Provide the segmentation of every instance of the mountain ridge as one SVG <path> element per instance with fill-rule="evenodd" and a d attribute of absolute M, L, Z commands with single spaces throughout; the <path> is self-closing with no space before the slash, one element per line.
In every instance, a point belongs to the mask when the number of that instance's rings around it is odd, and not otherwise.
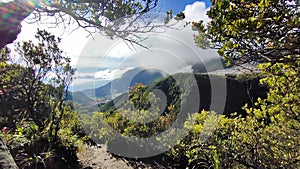
<path fill-rule="evenodd" d="M 126 72 L 119 78 L 115 79 L 103 86 L 93 89 L 86 89 L 82 91 L 81 92 L 85 94 L 87 96 L 91 98 L 109 97 L 111 96 L 118 95 L 128 90 L 129 87 L 134 85 L 136 83 L 142 83 L 146 85 L 149 85 L 158 79 L 164 77 L 164 73 L 158 70 L 154 69 L 146 69 L 141 67 L 137 67 Z"/>

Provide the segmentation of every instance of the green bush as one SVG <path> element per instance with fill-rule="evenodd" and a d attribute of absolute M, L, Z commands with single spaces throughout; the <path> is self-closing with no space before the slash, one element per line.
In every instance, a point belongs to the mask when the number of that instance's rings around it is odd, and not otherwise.
<path fill-rule="evenodd" d="M 64 53 L 57 47 L 60 40 L 47 32 L 38 30 L 36 37 L 38 41 L 36 44 L 31 41 L 16 44 L 15 49 L 20 58 L 18 64 L 10 60 L 10 52 L 7 48 L 1 49 L 0 72 L 1 72 L 0 79 L 0 103 L 1 107 L 0 114 L 0 127 L 5 129 L 1 134 L 20 168 L 54 168 L 63 163 L 63 158 L 70 163 L 76 162 L 76 149 L 81 146 L 86 139 L 84 135 L 76 113 L 70 104 L 65 101 L 68 87 L 73 78 L 74 70 L 70 65 L 70 59 L 62 54 Z M 57 166 L 52 162 L 57 159 Z"/>
<path fill-rule="evenodd" d="M 235 113 L 232 118 L 205 111 L 193 115 L 185 123 L 185 127 L 190 130 L 190 134 L 168 153 L 171 156 L 180 159 L 187 159 L 190 166 L 204 168 L 296 168 L 299 166 L 300 148 L 299 133 L 300 135 L 299 107 L 300 103 L 299 62 L 287 64 L 280 63 L 259 65 L 265 75 L 261 82 L 269 86 L 270 90 L 266 99 L 258 99 L 255 108 L 250 108 L 244 107 L 247 113 L 246 117 L 239 116 Z"/>

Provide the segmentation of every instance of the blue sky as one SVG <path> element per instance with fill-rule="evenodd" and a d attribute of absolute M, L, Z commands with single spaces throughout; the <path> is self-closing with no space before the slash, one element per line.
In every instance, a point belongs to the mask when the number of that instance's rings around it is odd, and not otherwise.
<path fill-rule="evenodd" d="M 188 5 L 192 4 L 198 0 L 159 0 L 159 6 L 162 6 L 161 11 L 167 11 L 171 9 L 173 10 L 174 14 L 180 13 L 180 12 L 184 11 L 186 5 Z M 205 2 L 205 3 L 207 7 L 211 6 L 211 4 L 210 0 L 204 0 L 201 2 Z"/>

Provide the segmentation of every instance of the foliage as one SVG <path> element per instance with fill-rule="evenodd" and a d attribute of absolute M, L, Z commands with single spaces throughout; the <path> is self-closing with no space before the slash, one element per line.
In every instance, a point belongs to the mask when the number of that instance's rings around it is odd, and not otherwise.
<path fill-rule="evenodd" d="M 60 125 L 58 133 L 58 136 L 59 140 L 64 147 L 67 147 L 67 149 L 71 149 L 71 150 L 75 149 L 76 150 L 81 147 L 83 147 L 84 141 L 88 139 L 88 138 L 85 134 L 81 125 L 81 123 L 77 114 L 72 107 L 71 102 L 68 102 L 64 107 L 64 112 L 61 122 L 60 120 Z"/>
<path fill-rule="evenodd" d="M 73 109 L 70 104 L 65 102 L 68 86 L 72 80 L 75 69 L 70 66 L 70 59 L 62 54 L 64 53 L 57 47 L 60 40 L 47 32 L 38 30 L 36 37 L 38 41 L 37 45 L 31 41 L 16 44 L 16 50 L 19 58 L 17 62 L 11 61 L 9 50 L 5 47 L 1 52 L 1 59 L 0 68 L 1 74 L 0 87 L 1 111 L 0 109 L 1 123 L 1 127 L 4 127 L 3 136 L 10 149 L 15 157 L 19 167 L 23 168 L 38 167 L 46 167 L 47 158 L 56 158 L 57 154 L 55 153 L 56 149 L 65 149 L 65 153 L 75 151 L 83 142 L 85 138 L 78 120 L 77 114 Z"/>
<path fill-rule="evenodd" d="M 270 88 L 266 99 L 258 98 L 255 102 L 254 107 L 246 105 L 244 108 L 247 114 L 245 117 L 241 117 L 239 112 L 235 113 L 231 118 L 215 115 L 210 112 L 203 112 L 194 115 L 195 122 L 186 122 L 186 127 L 192 130 L 189 137 L 179 146 L 189 160 L 191 166 L 195 166 L 221 168 L 297 168 L 300 162 L 299 141 L 300 128 L 299 117 L 299 105 L 300 101 L 299 80 L 299 13 L 298 6 L 290 1 L 279 0 L 271 1 L 267 0 L 247 1 L 242 0 L 238 1 L 230 1 L 224 0 L 220 1 L 213 1 L 212 6 L 207 14 L 212 18 L 211 22 L 206 26 L 201 23 L 193 23 L 194 30 L 200 33 L 194 37 L 197 44 L 203 48 L 217 48 L 220 55 L 232 63 L 242 64 L 240 63 L 266 62 L 258 66 L 262 72 L 259 76 L 263 78 L 259 81 Z M 207 140 L 201 141 L 203 129 L 207 124 L 207 122 L 211 123 L 208 114 L 219 121 L 213 133 Z"/>
<path fill-rule="evenodd" d="M 161 100 L 152 92 L 148 90 L 147 86 L 140 84 L 136 84 L 130 88 L 130 89 L 126 98 L 118 100 L 119 103 L 115 103 L 116 108 L 105 112 L 95 112 L 90 116 L 85 114 L 80 116 L 83 123 L 83 126 L 86 132 L 90 134 L 92 139 L 98 143 L 108 143 L 110 146 L 110 143 L 118 142 L 119 137 L 113 133 L 118 133 L 125 137 L 130 137 L 133 139 L 126 142 L 129 146 L 131 143 L 129 142 L 135 139 L 146 138 L 153 136 L 155 136 L 161 132 L 169 128 L 171 124 L 174 120 L 174 114 L 170 113 L 163 113 L 165 111 L 160 109 Z M 152 148 L 156 148 L 157 145 L 146 145 Z M 172 112 L 174 107 L 170 105 L 170 112 Z"/>
<path fill-rule="evenodd" d="M 286 5 L 286 1 L 231 1 L 223 0 L 214 2 L 208 14 L 212 17 L 212 22 L 206 27 L 201 23 L 193 23 L 193 29 L 203 34 L 195 35 L 195 40 L 201 48 L 219 47 L 219 53 L 233 63 L 253 62 L 268 62 L 259 66 L 262 71 L 261 83 L 269 87 L 269 92 L 266 99 L 252 100 L 254 104 L 245 106 L 246 115 L 241 116 L 241 112 L 232 113 L 230 117 L 211 112 L 205 111 L 191 115 L 185 123 L 184 127 L 190 131 L 189 135 L 183 140 L 178 140 L 178 145 L 172 148 L 167 154 L 176 162 L 196 168 L 297 168 L 300 164 L 300 149 L 299 134 L 300 129 L 299 116 L 300 95 L 299 84 L 299 50 L 297 45 L 298 33 L 298 14 L 295 10 L 295 6 Z M 103 130 L 102 126 L 109 124 L 113 129 L 126 136 L 149 137 L 167 129 L 175 118 L 172 112 L 178 110 L 176 103 L 180 98 L 169 101 L 170 96 L 177 96 L 178 92 L 175 87 L 169 89 L 168 87 L 177 85 L 171 79 L 167 79 L 168 85 L 157 83 L 163 88 L 169 91 L 167 99 L 168 111 L 164 110 L 162 115 L 155 122 L 145 124 L 138 121 L 149 117 L 153 118 L 144 105 L 148 105 L 147 99 L 149 95 L 145 86 L 134 86 L 129 94 L 131 101 L 123 103 L 121 108 L 110 112 L 93 113 L 96 121 L 89 123 L 90 130 L 94 131 L 95 135 L 107 135 L 108 130 Z M 138 111 L 133 109 L 130 105 L 131 103 Z M 125 117 L 137 117 L 129 120 Z M 247 75 L 242 75 L 242 79 Z M 160 138 L 163 142 L 165 138 Z"/>
<path fill-rule="evenodd" d="M 102 19 L 108 19 L 108 22 L 124 17 L 127 17 L 136 14 L 140 14 L 152 10 L 157 4 L 157 0 L 141 1 L 123 1 L 119 0 L 113 1 L 89 1 L 85 0 L 69 1 L 64 1 L 61 0 L 57 1 L 43 1 L 39 2 L 36 10 L 40 13 L 46 13 L 54 15 L 58 15 L 59 12 L 61 12 L 69 15 L 75 19 L 84 26 L 96 26 L 99 28 L 103 28 Z"/>
<path fill-rule="evenodd" d="M 212 6 L 207 13 L 212 20 L 206 26 L 201 22 L 193 22 L 193 29 L 200 33 L 194 38 L 199 47 L 206 48 L 217 48 L 219 54 L 229 61 L 239 64 L 247 62 L 286 62 L 292 62 L 299 59 L 299 26 L 300 22 L 299 11 L 299 6 L 290 2 L 296 3 L 295 1 L 277 0 L 259 0 L 251 1 L 237 0 L 235 1 L 225 0 L 219 1 L 212 1 Z"/>
<path fill-rule="evenodd" d="M 130 103 L 133 107 L 140 111 L 141 110 L 143 109 L 146 110 L 150 107 L 149 96 L 149 92 L 146 92 L 147 88 L 148 87 L 142 84 L 135 84 L 135 85 L 130 87 L 129 93 L 129 97 Z"/>
<path fill-rule="evenodd" d="M 235 158 L 240 161 L 241 164 L 247 167 L 258 168 L 294 168 L 299 165 L 299 159 L 300 155 L 299 148 L 299 131 L 300 126 L 299 119 L 299 98 L 300 94 L 299 87 L 299 61 L 291 64 L 286 64 L 278 63 L 273 65 L 268 64 L 261 66 L 267 77 L 261 80 L 263 83 L 267 84 L 270 88 L 267 99 L 264 100 L 260 99 L 256 102 L 257 108 L 245 108 L 250 116 L 244 120 L 244 124 L 237 125 L 237 131 L 235 131 L 230 143 L 234 145 L 235 149 L 228 154 L 236 154 Z"/>
<path fill-rule="evenodd" d="M 291 64 L 282 63 L 259 65 L 265 75 L 260 81 L 269 86 L 270 90 L 266 99 L 258 99 L 255 103 L 256 107 L 252 108 L 244 107 L 247 113 L 247 117 L 237 116 L 238 112 L 229 117 L 222 115 L 217 115 L 212 112 L 202 111 L 191 116 L 185 123 L 185 127 L 191 131 L 188 137 L 170 151 L 168 154 L 174 158 L 188 160 L 190 166 L 205 168 L 277 168 L 297 168 L 300 162 L 299 159 L 300 155 L 299 138 L 300 125 L 299 116 L 300 95 L 299 84 L 299 62 L 295 62 Z"/>
<path fill-rule="evenodd" d="M 204 168 L 271 168 L 295 168 L 299 163 L 299 143 L 298 139 L 299 131 L 299 98 L 299 62 L 291 64 L 266 64 L 260 66 L 263 72 L 259 74 L 251 74 L 251 76 L 264 78 L 260 81 L 269 86 L 270 90 L 267 99 L 258 99 L 254 106 L 245 107 L 246 113 L 241 116 L 241 112 L 234 113 L 231 116 L 219 115 L 213 112 L 204 111 L 191 115 L 185 123 L 184 127 L 191 132 L 183 141 L 178 140 L 178 145 L 172 148 L 167 154 L 173 165 L 182 168 L 186 166 Z M 93 139 L 98 138 L 103 139 L 109 142 L 113 142 L 112 130 L 127 136 L 142 137 L 147 137 L 155 135 L 168 129 L 176 117 L 174 112 L 178 111 L 174 102 L 173 98 L 168 107 L 163 113 L 159 110 L 154 111 L 153 115 L 157 114 L 161 114 L 159 117 L 151 116 L 149 109 L 137 111 L 130 103 L 130 100 L 127 100 L 114 110 L 107 112 L 97 112 L 93 113 L 93 117 L 85 120 L 89 130 L 94 135 Z M 174 83 L 171 79 L 167 79 L 163 82 L 169 85 L 158 82 L 159 88 L 173 97 L 177 96 Z M 248 75 L 243 75 L 236 77 L 241 83 L 248 82 L 253 78 Z M 139 123 L 149 117 L 156 120 L 152 123 Z M 157 138 L 160 143 L 167 143 L 167 138 Z M 142 90 L 135 90 L 139 92 L 131 91 L 135 94 L 139 94 L 143 96 Z M 157 105 L 151 99 L 151 91 L 149 95 L 151 105 Z M 174 130 L 170 133 L 178 132 Z M 142 86 L 143 89 L 147 87 Z"/>
<path fill-rule="evenodd" d="M 173 13 L 172 9 L 168 11 L 167 10 L 166 15 L 164 19 L 164 23 L 167 24 L 173 17 Z"/>
<path fill-rule="evenodd" d="M 156 135 L 155 124 L 158 123 L 157 119 L 159 116 L 159 107 L 150 107 L 150 103 L 154 105 L 158 105 L 159 101 L 152 92 L 147 91 L 147 87 L 141 84 L 137 84 L 129 90 L 129 99 L 122 102 L 122 107 L 120 107 L 112 113 L 100 113 L 107 124 L 111 126 L 115 130 L 125 135 L 140 137 L 144 137 L 154 135 Z M 96 112 L 93 116 L 97 114 Z"/>

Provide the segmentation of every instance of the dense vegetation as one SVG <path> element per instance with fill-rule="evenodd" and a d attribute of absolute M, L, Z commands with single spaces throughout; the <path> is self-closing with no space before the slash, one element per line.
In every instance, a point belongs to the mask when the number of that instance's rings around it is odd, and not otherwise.
<path fill-rule="evenodd" d="M 179 74 L 166 78 L 148 87 L 142 84 L 137 84 L 131 87 L 128 94 L 124 94 L 100 107 L 101 112 L 95 112 L 90 116 L 86 114 L 81 115 L 83 125 L 87 132 L 91 135 L 93 140 L 102 143 L 107 143 L 112 150 L 122 139 L 114 136 L 112 130 L 116 130 L 124 136 L 133 136 L 137 138 L 145 138 L 154 136 L 159 145 L 149 145 L 148 149 L 142 149 L 142 151 L 153 151 L 168 142 L 167 138 L 158 135 L 169 129 L 178 120 L 178 116 L 181 112 L 181 126 L 190 131 L 189 121 L 197 123 L 197 114 L 191 113 L 200 112 L 206 110 L 210 110 L 211 92 L 211 86 L 209 76 L 204 74 L 193 74 L 197 82 L 198 91 L 200 95 L 200 105 L 188 100 L 195 91 L 191 89 L 191 82 L 186 79 L 187 74 Z M 223 113 L 214 114 L 212 118 L 222 116 L 225 119 L 232 117 L 231 112 L 240 112 L 233 117 L 243 116 L 244 117 L 248 116 L 247 112 L 242 108 L 246 103 L 253 107 L 253 101 L 260 97 L 265 99 L 268 88 L 260 84 L 256 74 L 248 76 L 227 77 L 227 92 L 226 101 Z M 179 169 L 189 164 L 188 159 L 185 155 L 185 150 L 180 147 L 176 147 L 172 150 L 164 154 L 165 158 L 168 158 L 169 164 L 174 166 L 179 165 Z M 164 92 L 165 100 L 158 99 L 158 91 Z M 188 135 L 183 144 L 190 147 L 191 143 L 187 139 L 191 137 Z M 210 77 L 220 81 L 224 77 L 214 75 Z M 181 85 L 186 87 L 182 90 L 179 89 L 179 79 L 181 78 Z M 176 133 L 176 130 L 170 129 L 170 135 Z M 203 121 L 204 119 L 204 113 L 200 113 Z M 214 122 L 216 126 L 218 122 L 215 118 Z M 129 148 L 131 142 L 127 142 Z M 202 131 L 197 131 L 198 135 Z M 131 152 L 134 150 L 128 148 Z"/>
<path fill-rule="evenodd" d="M 187 123 L 187 127 L 191 128 L 191 138 L 184 144 L 183 148 L 190 161 L 196 161 L 193 165 L 205 167 L 213 166 L 215 168 L 295 168 L 299 167 L 300 160 L 299 141 L 299 107 L 300 103 L 299 80 L 299 58 L 300 54 L 299 45 L 299 7 L 296 2 L 281 0 L 233 1 L 224 0 L 220 1 L 213 1 L 212 7 L 207 14 L 213 19 L 206 27 L 201 23 L 193 23 L 193 27 L 199 34 L 195 37 L 195 41 L 201 48 L 217 48 L 220 55 L 229 61 L 240 64 L 245 63 L 253 63 L 262 62 L 259 67 L 265 77 L 259 81 L 269 87 L 269 91 L 266 99 L 259 98 L 255 101 L 254 108 L 246 104 L 244 108 L 247 113 L 247 117 L 236 116 L 239 112 L 235 113 L 233 118 L 229 118 L 222 116 L 217 116 L 211 112 L 204 112 L 195 116 L 199 120 L 195 123 Z M 219 119 L 218 127 L 208 141 L 202 143 L 198 138 L 197 133 L 201 132 L 205 121 L 210 120 L 209 116 L 214 116 Z"/>
<path fill-rule="evenodd" d="M 180 134 L 177 129 L 182 128 L 188 132 L 184 138 L 175 140 L 177 144 L 171 147 L 161 155 L 172 168 L 259 168 L 300 168 L 300 115 L 300 88 L 299 7 L 284 0 L 257 0 L 251 1 L 237 0 L 233 1 L 225 0 L 213 1 L 208 14 L 212 20 L 208 25 L 194 22 L 191 26 L 199 33 L 194 38 L 198 46 L 204 48 L 216 48 L 221 56 L 228 60 L 228 64 L 236 64 L 251 63 L 258 64 L 259 74 L 243 75 L 234 78 L 226 77 L 228 95 L 223 113 L 210 110 L 210 89 L 209 78 L 222 78 L 200 74 L 192 75 L 197 81 L 197 86 L 200 96 L 200 101 L 191 99 L 195 88 L 192 84 L 190 77 L 184 74 L 178 74 L 160 81 L 148 87 L 142 84 L 136 84 L 131 87 L 129 92 L 104 105 L 99 112 L 88 113 L 76 112 L 70 102 L 66 102 L 67 90 L 75 71 L 70 65 L 70 59 L 64 56 L 58 45 L 59 40 L 45 31 L 38 31 L 37 35 L 38 43 L 28 42 L 17 44 L 15 48 L 20 58 L 12 60 L 10 51 L 6 48 L 1 50 L 0 75 L 0 112 L 1 136 L 11 151 L 18 165 L 22 168 L 58 168 L 62 167 L 69 168 L 79 166 L 72 166 L 69 162 L 76 162 L 76 150 L 82 146 L 87 138 L 82 131 L 86 131 L 95 142 L 102 143 L 108 143 L 110 149 L 118 148 L 118 143 L 126 141 L 128 151 L 153 151 L 168 143 L 170 137 L 160 137 L 159 133 L 168 130 L 172 124 L 176 122 L 183 106 L 183 120 L 178 127 L 170 130 L 170 134 Z M 151 137 L 155 136 L 157 143 L 149 145 L 141 144 L 137 149 L 132 145 L 135 139 Z M 156 97 L 160 90 L 164 92 L 166 99 L 160 99 Z M 83 4 L 73 7 L 83 10 L 87 9 Z M 116 137 L 111 133 L 116 132 L 121 133 L 121 137 Z M 131 136 L 132 140 L 121 140 L 127 136 Z M 69 2 L 61 5 L 75 5 Z M 79 119 L 83 122 L 83 126 L 79 123 Z M 107 16 L 115 17 L 114 13 Z"/>
<path fill-rule="evenodd" d="M 201 23 L 193 22 L 193 29 L 199 32 L 194 41 L 202 48 L 217 48 L 220 55 L 227 59 L 229 64 L 258 63 L 261 74 L 257 77 L 260 83 L 268 87 L 268 93 L 266 97 L 252 98 L 251 103 L 241 105 L 239 109 L 220 116 L 220 112 L 204 111 L 190 115 L 183 127 L 189 129 L 189 135 L 182 140 L 166 154 L 174 167 L 182 168 L 187 165 L 194 168 L 297 168 L 300 164 L 300 138 L 299 107 L 300 103 L 299 78 L 299 55 L 299 13 L 298 6 L 279 0 L 274 1 L 260 0 L 250 2 L 222 0 L 223 1 L 213 1 L 213 6 L 207 13 L 212 19 L 209 25 L 205 26 Z M 111 114 L 101 113 L 95 113 L 94 116 L 102 114 L 105 120 L 113 123 L 107 123 L 126 135 L 134 135 L 142 137 L 145 131 L 153 134 L 153 128 L 149 131 L 149 127 L 125 120 L 117 111 L 124 111 L 120 108 Z M 162 126 L 156 125 L 165 130 L 176 119 L 176 113 L 171 113 L 174 109 L 178 111 L 178 107 L 167 100 L 168 107 L 159 119 L 164 122 Z M 138 108 L 133 112 L 145 112 L 138 103 L 132 101 L 133 106 Z M 149 94 L 138 94 L 142 90 L 135 90 L 140 98 Z M 142 114 L 141 117 L 146 117 L 150 114 Z M 164 138 L 157 138 L 165 142 Z M 140 87 L 134 85 L 133 89 Z M 142 98 L 141 103 L 146 103 Z M 176 97 L 172 97 L 177 102 Z"/>
<path fill-rule="evenodd" d="M 1 69 L 0 87 L 1 105 L 0 116 L 2 130 L 0 135 L 11 151 L 17 163 L 20 168 L 40 168 L 44 166 L 55 168 L 62 165 L 69 166 L 71 160 L 76 166 L 76 159 L 75 152 L 78 147 L 82 145 L 85 138 L 83 133 L 76 113 L 69 102 L 65 102 L 68 86 L 73 78 L 74 70 L 70 65 L 70 59 L 63 55 L 63 53 L 58 47 L 59 40 L 45 31 L 39 30 L 36 35 L 38 42 L 36 44 L 31 41 L 20 43 L 15 46 L 18 57 L 17 61 L 12 59 L 11 51 L 7 48 L 1 49 L 1 61 L 0 63 Z M 68 163 L 63 160 L 65 158 Z"/>

